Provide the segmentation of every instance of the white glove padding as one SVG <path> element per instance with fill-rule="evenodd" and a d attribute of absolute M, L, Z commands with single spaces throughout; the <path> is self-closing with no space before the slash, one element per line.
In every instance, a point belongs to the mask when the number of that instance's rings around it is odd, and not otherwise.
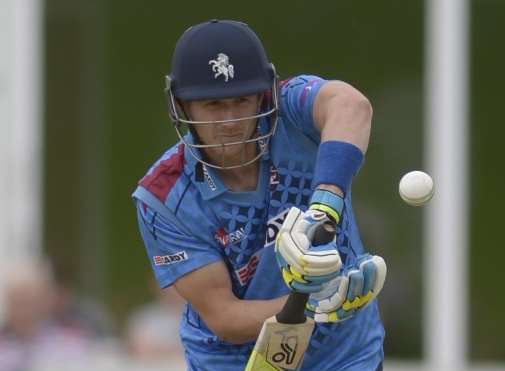
<path fill-rule="evenodd" d="M 307 305 L 307 314 L 312 317 L 317 322 L 337 322 L 345 320 L 353 316 L 359 310 L 365 307 L 379 294 L 383 287 L 387 271 L 386 264 L 382 257 L 365 254 L 359 258 L 355 267 L 348 269 L 340 275 L 332 280 L 324 284 L 321 291 L 310 295 Z"/>
<path fill-rule="evenodd" d="M 279 232 L 275 246 L 276 255 L 283 274 L 283 278 L 292 290 L 302 292 L 315 292 L 321 290 L 321 284 L 332 279 L 340 272 L 341 260 L 334 238 L 331 242 L 314 247 L 311 242 L 318 227 L 329 220 L 325 213 L 317 210 L 309 210 L 304 212 L 293 206 L 287 216 Z"/>

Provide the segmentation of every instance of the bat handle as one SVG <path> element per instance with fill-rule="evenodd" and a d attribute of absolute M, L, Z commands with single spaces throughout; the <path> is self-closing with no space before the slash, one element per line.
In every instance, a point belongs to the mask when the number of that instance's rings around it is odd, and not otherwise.
<path fill-rule="evenodd" d="M 276 316 L 276 318 L 279 323 L 290 324 L 298 324 L 306 322 L 305 307 L 309 298 L 309 294 L 291 292 L 283 308 Z M 336 231 L 335 226 L 332 222 L 328 221 L 317 228 L 311 243 L 316 246 L 330 242 L 334 238 Z"/>
<path fill-rule="evenodd" d="M 298 324 L 306 322 L 305 307 L 307 302 L 309 298 L 309 294 L 293 292 L 289 295 L 285 304 L 280 312 L 276 316 L 276 318 L 279 323 L 290 324 Z"/>

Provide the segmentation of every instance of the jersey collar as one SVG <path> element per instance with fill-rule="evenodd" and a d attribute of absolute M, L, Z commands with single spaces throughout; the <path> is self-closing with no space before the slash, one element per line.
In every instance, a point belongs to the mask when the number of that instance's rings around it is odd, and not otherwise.
<path fill-rule="evenodd" d="M 189 176 L 192 182 L 198 190 L 204 200 L 212 199 L 228 191 L 227 186 L 222 181 L 214 168 L 203 165 L 196 160 L 187 145 L 184 149 L 185 165 L 185 171 Z M 188 143 L 193 144 L 194 140 L 193 136 L 189 133 L 184 136 L 184 140 Z M 269 154 L 268 150 L 258 161 L 269 161 Z M 195 151 L 195 155 L 201 159 L 199 151 Z M 198 167 L 200 167 L 202 173 L 198 174 Z"/>
<path fill-rule="evenodd" d="M 198 190 L 204 200 L 208 200 L 214 198 L 227 191 L 227 188 L 217 175 L 214 169 L 201 164 L 195 159 L 187 145 L 184 149 L 185 165 L 185 170 L 192 182 Z M 184 140 L 188 143 L 193 144 L 194 140 L 191 134 L 187 133 L 184 137 Z M 199 158 L 201 158 L 199 151 L 193 150 L 194 154 Z"/>

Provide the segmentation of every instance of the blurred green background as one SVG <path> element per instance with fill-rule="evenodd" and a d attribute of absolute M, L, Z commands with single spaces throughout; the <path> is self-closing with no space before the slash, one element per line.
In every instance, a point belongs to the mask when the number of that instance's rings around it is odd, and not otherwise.
<path fill-rule="evenodd" d="M 150 298 L 149 281 L 151 272 L 138 231 L 130 194 L 149 166 L 176 138 L 166 113 L 163 91 L 163 77 L 170 69 L 171 52 L 177 38 L 189 25 L 213 18 L 239 19 L 249 23 L 262 40 L 283 79 L 302 72 L 348 81 L 367 95 L 374 106 L 373 132 L 366 163 L 355 183 L 354 200 L 364 241 L 369 249 L 383 255 L 388 262 L 388 279 L 381 303 L 387 334 L 385 349 L 387 357 L 418 358 L 422 356 L 422 210 L 405 206 L 397 195 L 397 184 L 402 174 L 410 170 L 423 168 L 423 135 L 424 3 L 420 0 L 288 2 L 256 1 L 187 2 L 115 0 L 47 0 L 45 12 L 45 165 L 45 250 L 53 260 L 59 279 L 103 301 L 121 324 L 130 309 Z M 471 159 L 470 354 L 472 359 L 505 360 L 505 348 L 500 340 L 505 330 L 505 299 L 498 294 L 503 280 L 498 264 L 505 256 L 500 230 L 505 201 L 501 143 L 505 131 L 501 114 L 504 50 L 500 45 L 505 26 L 500 18 L 505 12 L 505 2 L 497 0 L 472 0 L 471 5 L 471 93 L 470 141 Z"/>

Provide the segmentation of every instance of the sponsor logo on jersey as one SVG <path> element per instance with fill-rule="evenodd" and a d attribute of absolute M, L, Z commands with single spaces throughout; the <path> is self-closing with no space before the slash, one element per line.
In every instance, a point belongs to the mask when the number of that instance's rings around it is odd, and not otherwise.
<path fill-rule="evenodd" d="M 239 282 L 242 286 L 246 285 L 250 280 L 254 274 L 256 270 L 259 260 L 259 255 L 261 251 L 262 250 L 260 250 L 253 255 L 252 255 L 248 262 L 243 266 L 235 271 L 235 273 Z"/>
<path fill-rule="evenodd" d="M 208 186 L 212 191 L 216 191 L 217 187 L 215 184 L 215 183 L 209 173 L 205 165 L 202 166 L 203 170 L 204 177 L 206 181 Z"/>
<path fill-rule="evenodd" d="M 235 271 L 236 276 L 240 284 L 244 286 L 248 283 L 253 276 L 257 268 L 262 250 L 260 250 L 253 254 L 245 265 Z M 287 209 L 271 219 L 267 222 L 267 227 L 265 247 L 274 243 L 277 235 L 290 209 Z M 228 242 L 231 242 L 232 234 L 234 239 L 239 238 L 241 240 L 246 237 L 245 233 L 242 228 L 233 233 L 227 234 L 223 228 L 220 228 L 216 233 L 215 237 L 220 242 L 223 247 L 227 245 Z"/>
<path fill-rule="evenodd" d="M 260 148 L 260 151 L 263 152 L 267 150 L 268 139 L 266 138 L 261 138 L 258 140 L 258 144 Z"/>
<path fill-rule="evenodd" d="M 184 261 L 188 259 L 188 255 L 185 251 L 181 251 L 174 254 L 169 255 L 157 256 L 159 255 L 153 256 L 154 263 L 156 266 L 165 265 L 169 265 L 174 263 L 178 263 Z"/>
<path fill-rule="evenodd" d="M 287 209 L 282 212 L 276 216 L 270 219 L 267 223 L 267 229 L 266 236 L 265 247 L 275 242 L 276 237 L 289 211 L 289 209 Z"/>
<path fill-rule="evenodd" d="M 273 165 L 271 165 L 270 170 L 270 189 L 273 190 L 274 190 L 279 183 L 280 181 L 280 177 L 277 168 Z"/>
<path fill-rule="evenodd" d="M 229 243 L 234 244 L 241 242 L 246 236 L 247 236 L 243 227 L 242 227 L 237 230 L 233 232 L 227 233 L 225 229 L 223 228 L 218 229 L 215 234 L 214 237 L 220 244 L 222 247 L 226 247 Z"/>

